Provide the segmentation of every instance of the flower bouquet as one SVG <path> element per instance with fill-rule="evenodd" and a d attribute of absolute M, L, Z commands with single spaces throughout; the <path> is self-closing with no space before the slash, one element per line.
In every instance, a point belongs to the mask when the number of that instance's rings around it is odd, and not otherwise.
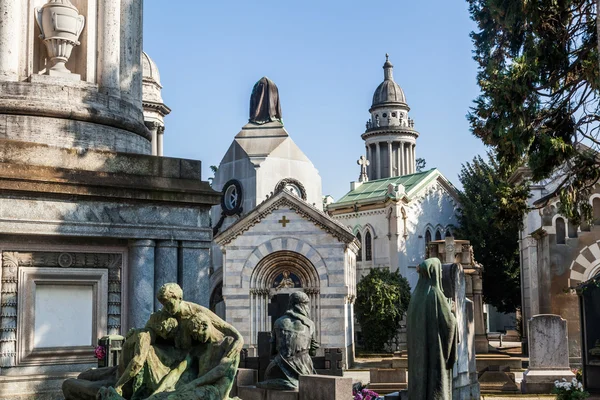
<path fill-rule="evenodd" d="M 557 395 L 557 400 L 574 400 L 585 399 L 590 396 L 588 392 L 584 391 L 582 383 L 575 378 L 573 378 L 570 382 L 563 378 L 562 381 L 555 381 L 554 386 L 553 393 Z"/>

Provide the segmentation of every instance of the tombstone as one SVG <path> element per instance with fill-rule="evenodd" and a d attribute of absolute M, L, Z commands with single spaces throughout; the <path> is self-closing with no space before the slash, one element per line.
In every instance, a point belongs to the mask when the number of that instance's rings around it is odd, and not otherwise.
<path fill-rule="evenodd" d="M 596 282 L 600 282 L 600 273 L 593 278 L 579 286 L 577 292 L 579 296 L 580 304 L 580 312 L 582 332 L 582 353 L 583 375 L 583 385 L 589 392 L 596 393 L 600 393 L 600 289 Z"/>
<path fill-rule="evenodd" d="M 521 387 L 523 393 L 550 393 L 554 387 L 554 381 L 565 379 L 570 382 L 575 376 L 570 369 L 568 345 L 567 322 L 558 315 L 547 314 L 533 316 L 529 321 L 529 330 L 528 334 L 529 344 L 529 368 L 524 372 Z"/>
<path fill-rule="evenodd" d="M 352 399 L 352 378 L 346 377 L 338 377 L 314 375 L 300 375 L 299 380 L 299 400 L 345 400 Z"/>
<path fill-rule="evenodd" d="M 457 319 L 458 333 L 457 360 L 453 368 L 453 398 L 463 400 L 480 399 L 480 392 L 475 357 L 475 328 L 474 319 L 473 302 L 466 297 L 465 290 L 465 277 L 461 264 L 454 263 L 442 265 L 442 282 L 444 293 L 453 303 L 453 311 Z"/>

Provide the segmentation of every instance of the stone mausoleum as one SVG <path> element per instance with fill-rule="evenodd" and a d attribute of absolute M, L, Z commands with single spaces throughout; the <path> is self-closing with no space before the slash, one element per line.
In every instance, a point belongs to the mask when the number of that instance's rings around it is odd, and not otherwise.
<path fill-rule="evenodd" d="M 93 349 L 102 334 L 125 334 L 129 328 L 142 326 L 158 305 L 154 297 L 161 283 L 179 281 L 188 300 L 208 305 L 211 233 L 208 209 L 221 198 L 201 178 L 201 161 L 154 156 L 162 153 L 163 118 L 171 110 L 161 101 L 159 72 L 150 58 L 142 52 L 142 0 L 0 0 L 2 19 L 0 26 L 0 237 L 1 266 L 0 355 L 0 398 L 10 397 L 13 393 L 47 389 L 96 364 Z"/>
<path fill-rule="evenodd" d="M 521 261 L 522 312 L 524 324 L 524 344 L 527 348 L 528 323 L 532 317 L 539 314 L 557 314 L 567 321 L 570 362 L 576 364 L 581 364 L 581 328 L 579 302 L 574 289 L 600 272 L 600 184 L 595 185 L 589 198 L 589 203 L 593 209 L 593 220 L 591 224 L 586 223 L 576 226 L 558 212 L 559 197 L 550 195 L 556 190 L 557 179 L 550 179 L 544 182 L 537 182 L 531 185 L 529 202 L 532 209 L 524 217 L 524 226 L 519 237 Z M 515 181 L 530 178 L 529 168 L 522 167 L 510 178 Z"/>
<path fill-rule="evenodd" d="M 211 307 L 239 330 L 251 355 L 256 355 L 258 332 L 271 332 L 271 324 L 286 307 L 289 295 L 296 291 L 303 291 L 309 295 L 311 307 L 311 319 L 315 322 L 317 339 L 322 348 L 342 348 L 345 362 L 351 363 L 354 355 L 353 305 L 356 294 L 356 254 L 359 250 L 359 244 L 352 232 L 322 211 L 321 179 L 315 167 L 293 141 L 282 123 L 278 89 L 269 79 L 263 78 L 256 83 L 251 96 L 249 121 L 235 137 L 219 166 L 212 186 L 223 193 L 221 204 L 214 206 L 211 213 L 214 230 L 213 264 L 214 272 L 211 278 Z"/>

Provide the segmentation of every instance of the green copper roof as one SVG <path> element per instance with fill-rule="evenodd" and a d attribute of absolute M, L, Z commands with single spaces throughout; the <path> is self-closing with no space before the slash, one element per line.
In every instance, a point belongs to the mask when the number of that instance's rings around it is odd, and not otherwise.
<path fill-rule="evenodd" d="M 349 192 L 336 202 L 331 205 L 335 206 L 348 203 L 352 204 L 358 202 L 364 203 L 365 201 L 374 200 L 372 201 L 384 199 L 387 194 L 389 184 L 397 185 L 401 184 L 404 186 L 406 195 L 409 197 L 417 190 L 425 184 L 436 178 L 440 174 L 436 168 L 426 171 L 403 176 L 369 181 L 362 184 L 357 188 Z"/>

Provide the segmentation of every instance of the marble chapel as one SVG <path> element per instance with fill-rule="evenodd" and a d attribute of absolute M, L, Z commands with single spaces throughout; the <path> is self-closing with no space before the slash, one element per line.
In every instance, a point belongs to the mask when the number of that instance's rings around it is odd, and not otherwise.
<path fill-rule="evenodd" d="M 250 97 L 250 120 L 233 139 L 219 166 L 212 186 L 223 193 L 222 202 L 211 209 L 212 225 L 214 229 L 213 264 L 214 271 L 211 277 L 211 306 L 239 330 L 250 353 L 256 354 L 258 332 L 271 331 L 271 317 L 278 316 L 271 311 L 277 304 L 285 306 L 289 295 L 295 291 L 303 291 L 309 295 L 311 306 L 311 318 L 316 324 L 316 339 L 322 348 L 343 348 L 344 363 L 352 363 L 354 355 L 354 323 L 353 304 L 356 294 L 356 255 L 359 250 L 359 243 L 351 231 L 322 211 L 321 177 L 315 167 L 293 141 L 282 123 L 279 93 L 274 83 L 265 77 L 257 82 Z"/>

